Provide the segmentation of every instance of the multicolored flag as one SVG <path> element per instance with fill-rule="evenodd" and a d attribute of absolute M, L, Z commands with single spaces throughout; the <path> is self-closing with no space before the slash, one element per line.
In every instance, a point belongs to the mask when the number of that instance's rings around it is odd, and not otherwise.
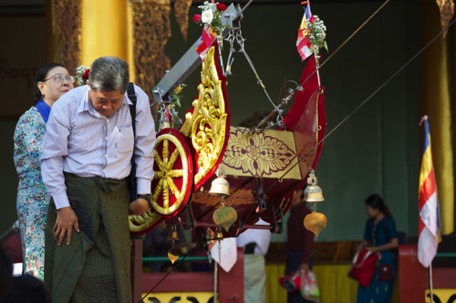
<path fill-rule="evenodd" d="M 307 4 L 303 18 L 301 22 L 301 24 L 298 30 L 298 35 L 296 45 L 298 52 L 301 57 L 303 61 L 312 54 L 311 47 L 311 42 L 309 38 L 309 29 L 308 24 L 312 15 L 310 8 L 310 4 Z"/>
<path fill-rule="evenodd" d="M 420 263 L 427 268 L 431 263 L 437 252 L 437 247 L 440 240 L 440 213 L 436 182 L 432 158 L 430 132 L 429 130 L 428 117 L 424 116 L 421 121 L 425 123 L 425 130 L 424 149 L 420 172 L 419 185 L 419 229 L 418 252 L 418 258 Z"/>
<path fill-rule="evenodd" d="M 203 61 L 205 56 L 209 50 L 215 40 L 216 36 L 216 34 L 214 30 L 211 26 L 205 26 L 203 27 L 202 34 L 200 38 L 199 43 L 196 49 L 197 52 Z"/>

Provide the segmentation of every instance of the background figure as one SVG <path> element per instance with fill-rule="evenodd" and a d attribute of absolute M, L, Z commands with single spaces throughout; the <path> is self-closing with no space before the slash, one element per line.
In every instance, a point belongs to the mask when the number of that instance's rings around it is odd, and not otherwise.
<path fill-rule="evenodd" d="M 290 215 L 287 222 L 286 265 L 285 274 L 289 274 L 294 272 L 299 269 L 311 269 L 311 256 L 314 240 L 314 234 L 304 227 L 304 219 L 306 215 L 311 213 L 303 200 L 304 194 L 303 188 L 295 191 L 292 201 L 292 205 L 290 209 Z M 311 302 L 303 298 L 299 290 L 287 293 L 287 303 L 304 303 Z"/>
<path fill-rule="evenodd" d="M 7 297 L 10 287 L 13 275 L 13 265 L 9 257 L 5 251 L 0 247 L 0 302 L 4 302 L 2 301 Z"/>
<path fill-rule="evenodd" d="M 129 211 L 135 215 L 142 215 L 149 209 L 151 184 L 153 176 L 153 149 L 155 141 L 155 128 L 150 109 L 149 98 L 143 90 L 136 86 L 134 88 L 137 99 L 135 112 L 130 112 L 130 100 L 127 93 L 129 81 L 129 68 L 127 62 L 115 57 L 100 57 L 91 64 L 88 85 L 79 86 L 60 98 L 51 111 L 42 156 L 42 174 L 44 182 L 52 197 L 49 207 L 46 233 L 45 280 L 56 302 L 132 302 L 130 271 L 130 236 L 128 218 Z M 129 176 L 132 169 L 132 157 L 136 166 L 137 198 L 129 203 Z M 135 122 L 135 135 L 132 126 L 132 114 Z"/>
<path fill-rule="evenodd" d="M 23 271 L 34 275 L 42 280 L 44 279 L 44 230 L 46 222 L 46 217 L 50 196 L 43 183 L 41 173 L 41 164 L 40 160 L 47 123 L 51 108 L 58 98 L 73 88 L 74 79 L 62 65 L 55 63 L 51 63 L 40 68 L 36 74 L 34 84 L 35 104 L 20 117 L 15 129 L 14 138 L 14 161 L 19 181 L 17 192 L 17 214 L 20 225 L 23 259 Z"/>
<path fill-rule="evenodd" d="M 366 210 L 369 217 L 366 223 L 364 234 L 363 245 L 366 245 L 371 252 L 379 252 L 381 256 L 378 262 L 373 280 L 368 287 L 358 286 L 357 303 L 369 302 L 376 303 L 387 303 L 391 301 L 393 287 L 393 283 L 396 270 L 396 250 L 398 246 L 398 240 L 395 226 L 395 222 L 389 210 L 386 206 L 381 196 L 377 194 L 371 194 L 365 201 Z"/>
<path fill-rule="evenodd" d="M 25 275 L 13 277 L 11 281 L 9 292 L 4 301 L 0 301 L 0 302 L 5 303 L 53 303 L 49 292 L 46 286 L 43 281 L 29 274 L 25 274 Z"/>
<path fill-rule="evenodd" d="M 265 263 L 265 256 L 268 250 L 271 237 L 271 232 L 267 229 L 258 229 L 250 228 L 241 233 L 236 239 L 237 247 L 244 247 L 244 303 L 249 303 L 266 302 L 265 293 L 266 274 Z M 260 219 L 255 225 L 269 225 L 269 224 Z"/>

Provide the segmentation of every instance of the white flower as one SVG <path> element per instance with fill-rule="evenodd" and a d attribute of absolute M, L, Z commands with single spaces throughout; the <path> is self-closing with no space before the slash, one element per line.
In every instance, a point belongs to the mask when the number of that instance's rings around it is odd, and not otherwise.
<path fill-rule="evenodd" d="M 208 25 L 210 25 L 212 23 L 213 17 L 213 13 L 211 9 L 208 9 L 202 12 L 202 22 Z"/>

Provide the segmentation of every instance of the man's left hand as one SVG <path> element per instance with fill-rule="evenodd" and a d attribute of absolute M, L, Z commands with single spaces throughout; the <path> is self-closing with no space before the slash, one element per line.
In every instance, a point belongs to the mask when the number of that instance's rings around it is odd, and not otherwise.
<path fill-rule="evenodd" d="M 129 211 L 130 211 L 132 215 L 138 215 L 140 216 L 144 214 L 150 209 L 150 205 L 148 201 L 145 199 L 141 198 L 137 198 L 137 199 L 130 203 L 129 206 Z"/>

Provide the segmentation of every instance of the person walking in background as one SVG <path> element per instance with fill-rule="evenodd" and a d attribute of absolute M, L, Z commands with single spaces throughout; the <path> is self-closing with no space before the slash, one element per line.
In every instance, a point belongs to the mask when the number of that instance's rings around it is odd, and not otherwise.
<path fill-rule="evenodd" d="M 369 302 L 376 303 L 387 303 L 391 301 L 393 287 L 393 283 L 396 270 L 396 250 L 398 246 L 398 239 L 394 220 L 389 210 L 385 204 L 382 197 L 377 194 L 371 194 L 365 201 L 365 206 L 369 219 L 367 220 L 364 232 L 363 245 L 367 246 L 369 251 L 373 252 L 377 252 L 381 255 L 378 262 L 372 282 L 368 287 L 358 286 L 357 301 L 359 303 Z"/>
<path fill-rule="evenodd" d="M 266 278 L 265 257 L 269 247 L 271 236 L 270 230 L 266 229 L 261 229 L 249 228 L 240 234 L 236 239 L 237 247 L 244 247 L 244 303 L 266 302 L 265 291 Z M 260 219 L 255 225 L 269 225 L 269 224 Z"/>
<path fill-rule="evenodd" d="M 16 126 L 14 134 L 14 161 L 19 180 L 16 204 L 21 236 L 23 260 L 23 272 L 31 274 L 42 280 L 44 279 L 44 269 L 45 239 L 44 232 L 50 196 L 43 183 L 41 173 L 41 164 L 40 160 L 47 123 L 51 108 L 56 101 L 64 94 L 73 88 L 74 77 L 70 76 L 66 68 L 57 63 L 49 63 L 39 69 L 35 77 L 34 86 L 35 104 L 20 117 Z"/>
<path fill-rule="evenodd" d="M 290 215 L 287 222 L 286 265 L 285 274 L 287 275 L 295 272 L 300 269 L 305 270 L 311 269 L 311 257 L 314 241 L 314 234 L 304 227 L 304 217 L 312 212 L 307 208 L 306 203 L 303 199 L 304 197 L 304 189 L 298 189 L 294 193 L 290 210 Z M 289 291 L 287 294 L 287 303 L 304 303 L 311 302 L 303 298 L 299 290 L 294 291 Z"/>
<path fill-rule="evenodd" d="M 132 102 L 126 93 L 129 82 L 129 68 L 127 62 L 115 57 L 100 57 L 92 63 L 87 85 L 80 86 L 62 97 L 52 110 L 47 127 L 42 159 L 43 180 L 52 197 L 49 208 L 46 235 L 45 281 L 55 302 L 132 302 L 130 271 L 130 238 L 128 218 L 129 211 L 135 215 L 143 215 L 150 207 L 150 193 L 153 174 L 153 150 L 155 142 L 155 128 L 150 109 L 149 98 L 143 90 L 135 85 L 136 103 L 136 113 L 133 112 L 135 131 L 129 106 Z M 137 198 L 129 203 L 128 177 L 132 169 L 132 156 L 136 165 Z"/>

